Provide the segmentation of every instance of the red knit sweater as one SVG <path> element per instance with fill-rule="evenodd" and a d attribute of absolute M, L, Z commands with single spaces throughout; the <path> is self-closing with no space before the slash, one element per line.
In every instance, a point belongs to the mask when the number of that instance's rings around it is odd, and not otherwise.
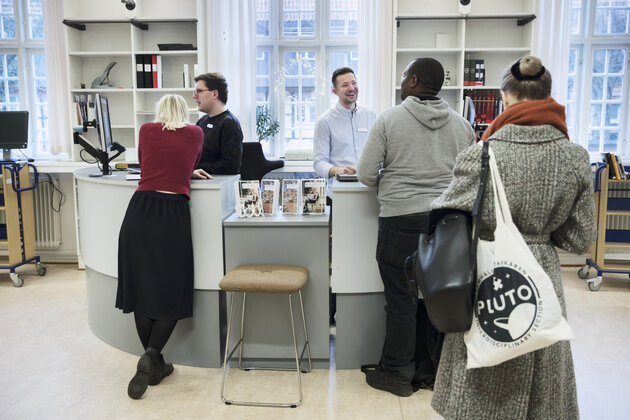
<path fill-rule="evenodd" d="M 141 127 L 139 135 L 139 146 L 138 155 L 141 172 L 141 177 L 137 191 L 167 191 L 186 195 L 190 197 L 189 191 L 191 175 L 200 159 L 203 141 L 203 131 L 195 125 L 190 125 L 174 130 L 163 129 L 162 123 L 146 123 Z"/>

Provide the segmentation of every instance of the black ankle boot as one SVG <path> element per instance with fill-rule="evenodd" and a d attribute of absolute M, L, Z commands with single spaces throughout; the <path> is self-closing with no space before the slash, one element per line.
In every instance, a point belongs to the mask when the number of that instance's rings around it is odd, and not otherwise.
<path fill-rule="evenodd" d="M 159 353 L 154 348 L 147 348 L 146 352 L 141 356 L 139 361 L 138 361 L 136 373 L 129 383 L 128 388 L 128 396 L 133 399 L 140 399 L 146 391 L 149 381 L 150 376 L 155 369 L 154 367 L 157 359 L 159 362 Z"/>
<path fill-rule="evenodd" d="M 149 385 L 156 385 L 160 383 L 162 379 L 170 375 L 174 370 L 172 363 L 166 363 L 162 354 L 159 354 L 157 362 L 154 368 L 149 376 Z"/>

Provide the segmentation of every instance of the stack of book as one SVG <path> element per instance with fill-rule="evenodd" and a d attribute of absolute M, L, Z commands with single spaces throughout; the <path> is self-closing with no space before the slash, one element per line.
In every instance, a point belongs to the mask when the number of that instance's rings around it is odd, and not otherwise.
<path fill-rule="evenodd" d="M 464 95 L 471 98 L 474 106 L 475 114 L 475 122 L 482 124 L 490 124 L 503 110 L 503 102 L 499 93 L 489 92 L 467 91 Z M 464 106 L 465 108 L 463 114 L 465 117 L 469 114 L 466 108 L 468 101 L 464 101 Z"/>
<path fill-rule="evenodd" d="M 485 67 L 484 60 L 478 59 L 474 59 L 466 58 L 464 64 L 464 86 L 485 86 Z"/>
<path fill-rule="evenodd" d="M 604 163 L 608 165 L 609 169 L 609 179 L 630 179 L 630 177 L 626 171 L 622 163 L 620 158 L 613 153 L 601 153 L 602 159 Z"/>
<path fill-rule="evenodd" d="M 151 54 L 136 54 L 136 88 L 162 88 L 162 59 L 161 55 Z"/>

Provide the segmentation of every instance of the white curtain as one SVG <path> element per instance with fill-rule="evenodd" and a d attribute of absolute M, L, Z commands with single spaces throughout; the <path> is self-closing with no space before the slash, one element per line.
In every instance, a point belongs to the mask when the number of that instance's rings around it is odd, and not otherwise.
<path fill-rule="evenodd" d="M 67 78 L 66 43 L 64 34 L 63 15 L 63 1 L 42 1 L 43 11 L 47 91 L 48 115 L 49 143 L 51 154 L 71 153 L 72 133 L 68 118 L 68 95 L 69 90 Z"/>
<path fill-rule="evenodd" d="M 393 51 L 393 35 L 394 21 L 392 0 L 359 0 L 359 31 L 358 35 L 359 41 L 358 49 L 359 59 L 359 79 L 358 83 L 360 88 L 359 104 L 372 108 L 378 114 L 392 106 L 393 100 L 393 79 L 392 60 L 394 60 Z"/>
<path fill-rule="evenodd" d="M 570 24 L 571 0 L 539 0 L 537 17 L 534 21 L 535 25 L 535 36 L 533 55 L 537 56 L 542 59 L 543 64 L 550 72 L 552 76 L 552 97 L 559 103 L 566 104 L 569 63 L 570 35 Z"/>
<path fill-rule="evenodd" d="M 228 83 L 228 100 L 227 107 L 240 121 L 245 141 L 255 141 L 255 116 L 256 98 L 255 94 L 256 80 L 256 41 L 255 2 L 248 0 L 232 0 L 228 1 L 215 0 L 206 2 L 205 19 L 205 24 L 199 27 L 206 32 L 202 35 L 207 42 L 205 46 L 206 54 L 205 66 L 200 63 L 200 68 L 208 72 L 220 72 L 225 76 Z"/>

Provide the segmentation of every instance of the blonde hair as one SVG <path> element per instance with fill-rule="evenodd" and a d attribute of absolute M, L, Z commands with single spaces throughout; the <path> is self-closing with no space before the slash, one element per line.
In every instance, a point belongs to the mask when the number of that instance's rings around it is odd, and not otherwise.
<path fill-rule="evenodd" d="M 156 104 L 155 109 L 155 118 L 154 122 L 163 124 L 163 129 L 174 130 L 186 126 L 189 122 L 188 108 L 185 100 L 181 95 L 173 94 L 164 95 Z"/>
<path fill-rule="evenodd" d="M 504 71 L 501 86 L 502 91 L 511 93 L 519 100 L 529 99 L 534 100 L 546 99 L 550 96 L 552 81 L 550 72 L 542 65 L 540 58 L 532 56 L 525 56 L 509 66 Z"/>

